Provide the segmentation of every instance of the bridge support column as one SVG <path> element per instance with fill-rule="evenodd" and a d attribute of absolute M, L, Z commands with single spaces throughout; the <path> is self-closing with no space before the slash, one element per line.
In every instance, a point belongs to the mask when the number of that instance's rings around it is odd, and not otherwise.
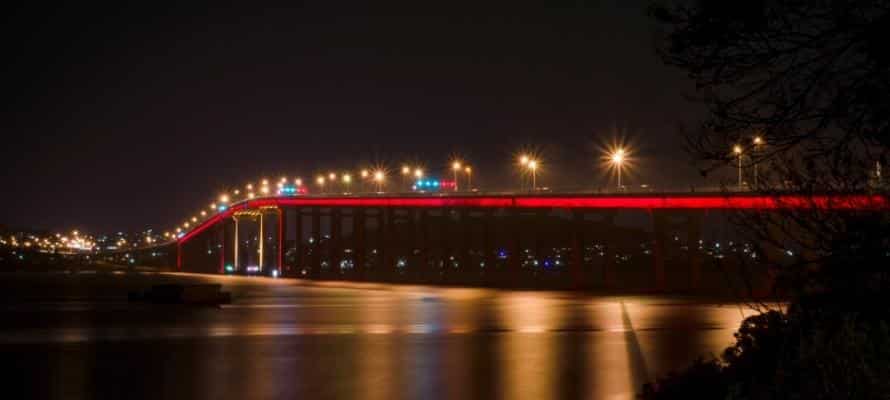
<path fill-rule="evenodd" d="M 381 264 L 380 269 L 381 276 L 391 280 L 394 277 L 393 270 L 391 242 L 392 228 L 392 212 L 389 208 L 385 208 L 380 208 L 380 226 L 379 233 L 380 237 L 378 241 L 379 245 L 379 259 Z"/>
<path fill-rule="evenodd" d="M 310 262 L 311 276 L 314 280 L 320 278 L 321 268 L 320 253 L 321 221 L 320 211 L 319 207 L 316 206 L 311 208 L 311 236 L 313 240 L 312 246 L 310 248 L 311 253 Z"/>
<path fill-rule="evenodd" d="M 515 208 L 510 210 L 509 215 L 511 219 L 510 224 L 513 227 L 511 235 L 511 247 L 507 271 L 507 280 L 512 285 L 518 284 L 522 280 L 521 278 L 524 255 L 521 248 L 521 235 L 523 227 L 521 219 L 521 215 Z"/>
<path fill-rule="evenodd" d="M 571 238 L 572 258 L 570 266 L 571 271 L 570 276 L 572 280 L 572 285 L 576 288 L 582 288 L 587 286 L 587 276 L 584 263 L 584 252 L 585 254 L 583 231 L 584 214 L 580 211 L 576 210 L 572 212 L 571 233 Z"/>
<path fill-rule="evenodd" d="M 353 259 L 355 275 L 358 280 L 365 280 L 365 256 L 366 252 L 365 241 L 365 215 L 364 208 L 359 207 L 355 207 L 352 212 L 353 232 Z"/>
<path fill-rule="evenodd" d="M 599 240 L 601 246 L 601 250 L 603 254 L 602 267 L 602 275 L 603 285 L 607 288 L 613 288 L 617 286 L 615 266 L 615 249 L 618 247 L 614 240 L 608 240 L 610 236 L 606 235 Z M 598 230 L 601 232 L 613 232 L 615 228 L 614 217 L 614 213 L 610 212 L 602 216 L 600 224 L 606 228 Z"/>
<path fill-rule="evenodd" d="M 542 239 L 542 230 L 544 230 L 543 234 L 546 236 L 549 232 L 549 224 L 546 222 L 547 218 L 548 210 L 542 209 L 535 209 L 533 216 L 532 229 L 529 230 L 533 232 L 534 261 L 538 262 L 537 266 L 533 265 L 532 267 L 534 270 L 533 274 L 538 274 L 540 269 L 544 267 L 545 242 L 543 237 Z M 542 276 L 546 276 L 543 273 Z"/>
<path fill-rule="evenodd" d="M 472 268 L 470 264 L 469 247 L 469 243 L 472 238 L 472 226 L 468 211 L 465 207 L 458 210 L 459 215 L 458 230 L 458 256 L 456 257 L 458 262 L 458 271 L 460 271 L 457 276 L 467 276 L 472 273 L 474 282 L 477 275 L 478 268 Z"/>
<path fill-rule="evenodd" d="M 284 272 L 284 256 L 286 245 L 286 210 L 282 208 L 278 208 L 278 213 L 277 215 L 278 219 L 277 223 L 278 227 L 278 235 L 277 258 L 277 268 L 279 276 Z"/>
<path fill-rule="evenodd" d="M 495 257 L 494 258 L 495 251 L 492 239 L 492 234 L 494 214 L 492 210 L 485 210 L 481 218 L 482 226 L 482 258 L 484 265 L 482 269 L 483 280 L 485 284 L 489 284 L 497 272 Z"/>
<path fill-rule="evenodd" d="M 341 233 L 342 223 L 341 210 L 334 206 L 330 211 L 330 232 L 331 236 L 330 241 L 330 253 L 329 257 L 331 264 L 331 271 L 338 271 L 342 274 L 341 266 L 342 254 Z"/>
<path fill-rule="evenodd" d="M 225 244 L 226 240 L 226 228 L 225 219 L 219 223 L 218 227 L 219 233 L 219 244 L 218 248 L 219 252 L 219 268 L 218 272 L 222 275 L 225 271 L 225 258 L 226 248 Z"/>
<path fill-rule="evenodd" d="M 701 237 L 702 221 L 702 216 L 698 213 L 692 211 L 687 220 L 687 260 L 690 270 L 690 289 L 695 290 L 700 289 L 701 281 L 701 273 L 702 257 L 701 253 L 698 249 L 698 242 Z"/>
<path fill-rule="evenodd" d="M 453 262 L 452 258 L 454 257 L 453 236 L 451 232 L 454 224 L 452 218 L 452 209 L 443 207 L 442 212 L 441 224 L 439 234 L 441 239 L 442 249 L 442 267 L 437 269 L 436 281 L 440 282 L 451 277 L 453 270 Z"/>
<path fill-rule="evenodd" d="M 662 213 L 655 210 L 650 210 L 650 213 L 653 225 L 653 254 L 654 284 L 655 290 L 661 292 L 666 289 L 665 262 L 665 250 L 667 229 L 665 217 Z"/>
<path fill-rule="evenodd" d="M 265 240 L 264 221 L 264 213 L 261 208 L 259 215 L 259 228 L 258 259 L 258 267 L 259 271 L 263 272 L 264 260 L 264 244 Z"/>
<path fill-rule="evenodd" d="M 302 217 L 303 215 L 302 208 L 298 208 L 294 209 L 295 217 L 295 266 L 294 270 L 297 275 L 302 275 L 302 271 L 304 267 L 303 252 L 303 247 L 302 243 L 303 237 L 303 221 Z"/>
<path fill-rule="evenodd" d="M 234 222 L 234 227 L 233 250 L 233 268 L 236 272 L 239 268 L 240 263 L 239 258 L 239 222 L 237 217 L 233 215 L 232 218 Z"/>
<path fill-rule="evenodd" d="M 429 218 L 427 209 L 422 208 L 417 213 L 416 226 L 417 230 L 417 238 L 419 238 L 419 252 L 420 264 L 418 274 L 422 280 L 427 281 L 431 280 L 433 275 L 432 272 L 433 268 L 430 264 L 430 248 L 429 243 L 428 224 Z"/>

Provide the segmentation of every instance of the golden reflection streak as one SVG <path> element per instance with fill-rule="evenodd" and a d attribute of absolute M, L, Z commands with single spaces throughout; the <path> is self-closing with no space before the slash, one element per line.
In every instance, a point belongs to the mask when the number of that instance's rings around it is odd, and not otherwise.
<path fill-rule="evenodd" d="M 537 399 L 550 398 L 556 393 L 555 383 L 556 341 L 560 339 L 557 335 L 547 331 L 555 329 L 554 322 L 561 320 L 564 308 L 554 304 L 555 300 L 543 293 L 515 292 L 503 294 L 499 299 L 499 306 L 504 319 L 503 327 L 514 332 L 503 336 L 500 342 L 503 347 L 500 364 L 503 368 L 500 385 L 504 399 Z"/>

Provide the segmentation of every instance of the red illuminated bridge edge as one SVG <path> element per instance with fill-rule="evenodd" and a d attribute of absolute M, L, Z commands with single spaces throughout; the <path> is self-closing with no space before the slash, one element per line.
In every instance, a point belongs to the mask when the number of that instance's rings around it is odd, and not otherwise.
<path fill-rule="evenodd" d="M 223 219 L 227 218 L 237 211 L 268 207 L 308 207 L 312 206 L 329 207 L 383 207 L 406 208 L 437 208 L 456 207 L 479 208 L 557 208 L 570 209 L 709 210 L 725 209 L 736 210 L 819 209 L 846 210 L 886 210 L 890 203 L 886 197 L 875 195 L 781 195 L 773 196 L 736 194 L 732 195 L 715 194 L 711 195 L 665 194 L 661 195 L 529 195 L 413 197 L 407 196 L 337 196 L 273 197 L 247 200 L 236 203 L 203 222 L 176 240 L 181 244 Z"/>

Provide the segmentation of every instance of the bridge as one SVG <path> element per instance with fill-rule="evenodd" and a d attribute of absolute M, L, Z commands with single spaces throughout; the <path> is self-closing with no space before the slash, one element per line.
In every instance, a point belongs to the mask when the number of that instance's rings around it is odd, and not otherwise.
<path fill-rule="evenodd" d="M 475 268 L 485 270 L 486 280 L 510 280 L 509 276 L 521 272 L 531 260 L 524 253 L 523 242 L 535 248 L 535 265 L 546 247 L 553 249 L 551 260 L 567 270 L 573 285 L 583 286 L 590 281 L 589 245 L 592 239 L 605 240 L 615 228 L 614 219 L 618 213 L 631 210 L 644 212 L 650 224 L 652 286 L 656 290 L 666 290 L 665 248 L 669 232 L 683 231 L 686 243 L 696 243 L 701 236 L 703 215 L 713 210 L 745 210 L 761 212 L 788 210 L 826 210 L 846 212 L 887 210 L 887 198 L 871 195 L 784 195 L 665 193 L 661 194 L 495 194 L 426 194 L 298 195 L 262 197 L 221 205 L 216 213 L 177 235 L 175 239 L 149 249 L 168 248 L 177 270 L 212 273 L 243 273 L 321 278 L 326 270 L 329 277 L 362 280 L 390 280 L 410 268 L 419 281 L 437 281 L 430 276 L 441 275 L 443 270 Z M 701 278 L 702 252 L 690 248 L 686 256 L 689 289 L 698 288 Z M 612 249 L 604 248 L 599 251 L 602 257 L 601 282 L 607 286 L 615 286 L 615 267 L 611 261 Z"/>

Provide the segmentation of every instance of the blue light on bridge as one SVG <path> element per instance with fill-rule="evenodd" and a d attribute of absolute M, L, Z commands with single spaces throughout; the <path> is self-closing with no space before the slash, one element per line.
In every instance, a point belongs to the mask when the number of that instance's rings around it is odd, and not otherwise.
<path fill-rule="evenodd" d="M 218 209 L 219 212 L 222 212 L 227 210 L 227 206 L 223 205 L 219 205 L 217 209 Z"/>
<path fill-rule="evenodd" d="M 300 192 L 295 185 L 285 184 L 278 190 L 278 194 L 280 195 L 287 196 L 293 196 L 299 193 Z"/>
<path fill-rule="evenodd" d="M 412 187 L 412 189 L 417 190 L 436 190 L 440 188 L 441 184 L 439 180 L 434 179 L 430 179 L 422 180 L 424 179 L 416 181 L 416 182 Z"/>

